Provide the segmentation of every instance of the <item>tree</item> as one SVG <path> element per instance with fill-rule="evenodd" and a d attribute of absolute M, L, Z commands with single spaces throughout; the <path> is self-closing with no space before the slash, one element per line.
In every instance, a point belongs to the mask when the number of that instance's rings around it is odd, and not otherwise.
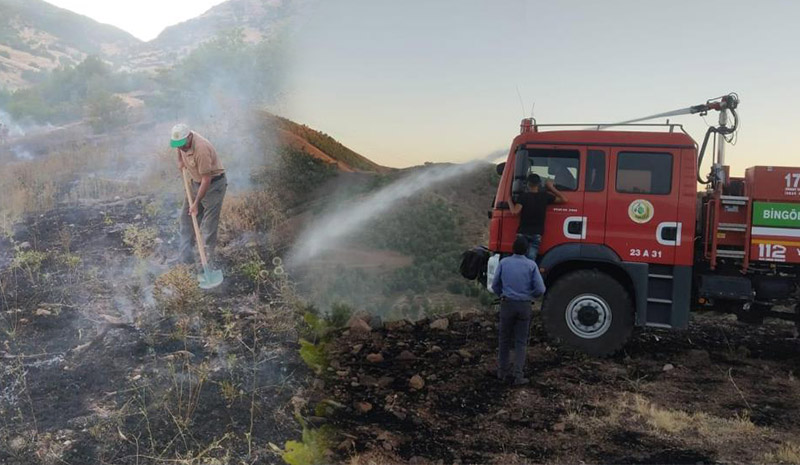
<path fill-rule="evenodd" d="M 91 126 L 96 133 L 102 133 L 119 127 L 127 123 L 128 119 L 128 106 L 120 97 L 103 90 L 99 90 L 91 93 L 87 101 L 87 115 Z"/>

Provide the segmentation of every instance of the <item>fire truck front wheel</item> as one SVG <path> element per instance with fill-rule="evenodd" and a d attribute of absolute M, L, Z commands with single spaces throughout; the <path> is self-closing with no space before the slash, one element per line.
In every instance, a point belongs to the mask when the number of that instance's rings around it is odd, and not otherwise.
<path fill-rule="evenodd" d="M 582 351 L 593 356 L 605 356 L 615 353 L 623 346 L 631 334 L 634 324 L 634 313 L 631 298 L 625 287 L 610 275 L 596 270 L 580 270 L 561 276 L 549 287 L 542 306 L 542 316 L 544 325 L 549 337 L 569 348 Z"/>

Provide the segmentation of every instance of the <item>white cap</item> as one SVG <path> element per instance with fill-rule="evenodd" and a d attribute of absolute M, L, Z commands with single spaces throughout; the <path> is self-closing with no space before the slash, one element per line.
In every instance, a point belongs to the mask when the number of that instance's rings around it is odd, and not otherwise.
<path fill-rule="evenodd" d="M 190 132 L 189 126 L 185 124 L 181 123 L 174 126 L 171 131 L 171 147 L 181 147 L 185 144 Z"/>

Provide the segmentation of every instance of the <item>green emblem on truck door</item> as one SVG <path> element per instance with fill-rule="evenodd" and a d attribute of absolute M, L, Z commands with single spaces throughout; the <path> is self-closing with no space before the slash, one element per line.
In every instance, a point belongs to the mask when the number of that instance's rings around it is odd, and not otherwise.
<path fill-rule="evenodd" d="M 754 202 L 753 207 L 753 211 L 752 224 L 758 226 L 798 227 L 800 227 L 800 204 L 790 203 Z"/>
<path fill-rule="evenodd" d="M 644 199 L 636 199 L 629 205 L 628 212 L 630 219 L 636 223 L 643 224 L 648 222 L 653 218 L 654 212 L 654 207 L 650 202 Z"/>

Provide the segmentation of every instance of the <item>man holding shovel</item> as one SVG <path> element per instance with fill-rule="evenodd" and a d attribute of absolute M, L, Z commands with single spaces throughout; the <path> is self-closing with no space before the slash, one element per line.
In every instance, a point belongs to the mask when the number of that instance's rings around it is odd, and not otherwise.
<path fill-rule="evenodd" d="M 177 149 L 178 168 L 183 173 L 187 193 L 180 218 L 180 261 L 186 264 L 194 264 L 193 243 L 196 239 L 201 242 L 197 245 L 204 263 L 207 254 L 209 264 L 203 263 L 206 274 L 213 268 L 214 251 L 217 240 L 217 234 L 222 204 L 226 193 L 227 185 L 224 168 L 214 148 L 209 141 L 190 129 L 186 124 L 179 124 L 173 127 L 171 134 L 171 146 Z M 189 187 L 187 173 L 193 179 Z M 199 233 L 193 229 L 199 225 Z M 202 242 L 205 246 L 204 252 Z"/>

